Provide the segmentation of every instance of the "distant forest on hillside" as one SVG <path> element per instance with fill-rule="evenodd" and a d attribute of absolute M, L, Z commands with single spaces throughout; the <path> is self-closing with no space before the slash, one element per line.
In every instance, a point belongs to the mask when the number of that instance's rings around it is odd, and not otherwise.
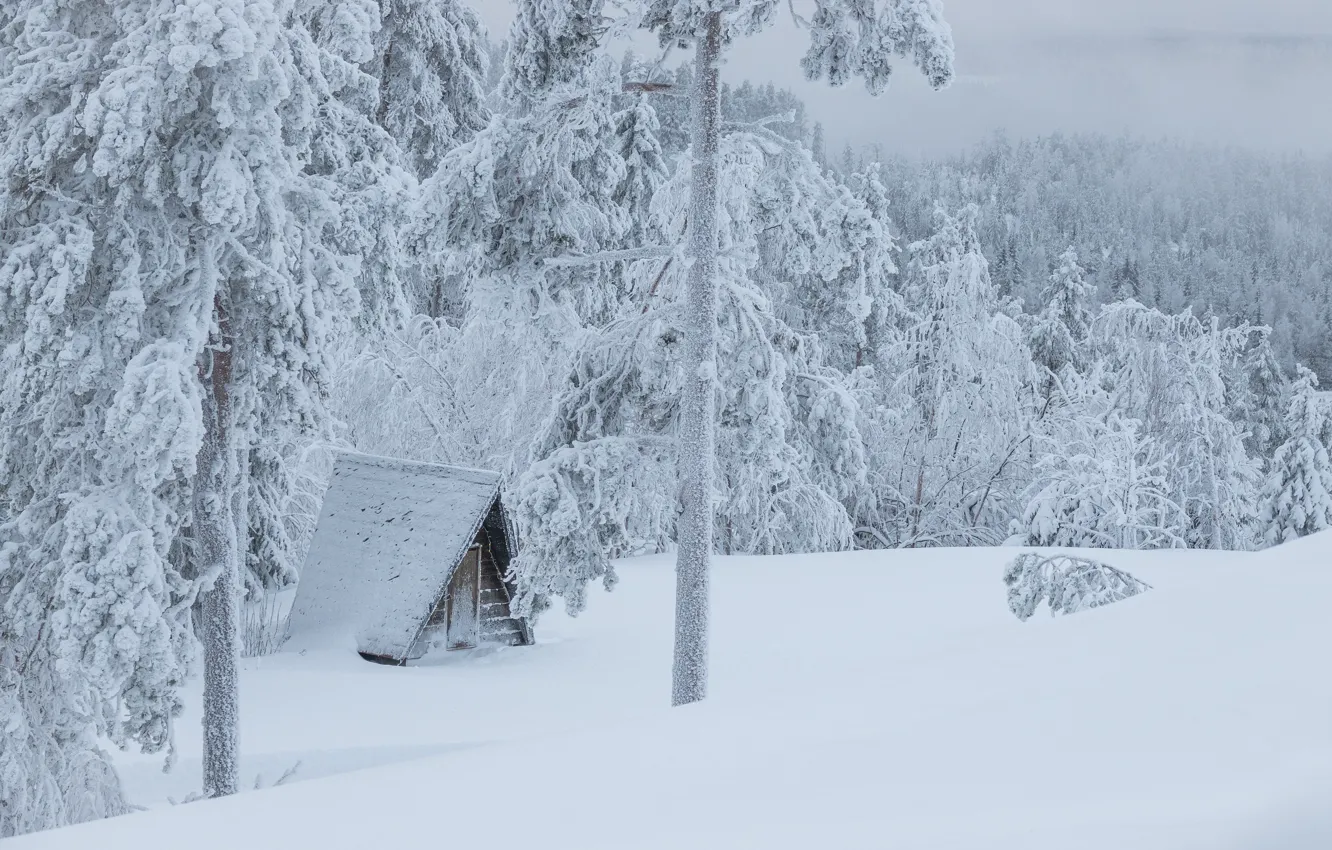
<path fill-rule="evenodd" d="M 1053 136 L 1024 141 L 998 136 L 965 155 L 921 163 L 885 157 L 883 182 L 891 198 L 892 219 L 904 243 L 928 236 L 935 206 L 976 203 L 982 211 L 978 234 L 1000 292 L 1020 299 L 1028 310 L 1034 309 L 1051 270 L 1065 248 L 1074 247 L 1102 302 L 1129 297 L 1174 314 L 1188 308 L 1201 317 L 1218 316 L 1223 324 L 1252 323 L 1272 326 L 1271 344 L 1287 370 L 1297 361 L 1325 377 L 1332 376 L 1332 159 L 1279 155 L 1178 143 L 1091 135 Z M 867 156 L 850 154 L 856 163 Z"/>
<path fill-rule="evenodd" d="M 1074 248 L 1100 303 L 1129 298 L 1172 314 L 1186 310 L 1230 327 L 1244 322 L 1272 327 L 1271 346 L 1287 372 L 1298 362 L 1326 379 L 1332 376 L 1332 157 L 1289 155 L 1155 139 L 1080 133 L 1015 140 L 1002 132 L 964 154 L 918 159 L 886 153 L 884 144 L 826 150 L 823 131 L 796 94 L 772 85 L 746 82 L 723 92 L 724 107 L 736 124 L 764 121 L 774 130 L 810 146 L 817 161 L 844 180 L 878 161 L 889 200 L 890 225 L 901 248 L 933 234 L 935 207 L 954 210 L 972 202 L 979 207 L 978 238 L 1002 297 L 1014 299 L 1027 313 L 1039 310 L 1041 293 L 1064 250 Z M 658 101 L 664 150 L 681 152 L 686 145 L 687 102 L 669 96 Z M 676 70 L 676 91 L 688 91 L 690 69 Z"/>

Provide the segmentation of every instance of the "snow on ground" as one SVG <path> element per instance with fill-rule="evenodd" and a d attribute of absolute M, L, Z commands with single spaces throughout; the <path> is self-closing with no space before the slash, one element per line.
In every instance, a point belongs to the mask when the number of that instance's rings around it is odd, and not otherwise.
<path fill-rule="evenodd" d="M 583 617 L 546 616 L 534 647 L 442 654 L 406 670 L 367 664 L 346 650 L 248 660 L 242 680 L 244 776 L 270 782 L 298 760 L 302 765 L 291 784 L 222 800 L 166 806 L 199 786 L 197 713 L 180 723 L 181 764 L 168 776 L 153 759 L 123 758 L 125 783 L 145 813 L 12 840 L 5 849 L 128 850 L 181 845 L 197 850 L 478 846 L 511 839 L 542 848 L 975 848 L 979 850 L 1247 850 L 1332 848 L 1332 684 L 1327 659 L 1332 642 L 1332 533 L 1261 553 L 1091 552 L 1155 585 L 1153 592 L 1108 607 L 1054 620 L 1043 611 L 1024 624 L 1007 611 L 1001 573 L 1015 549 L 930 550 L 718 560 L 715 572 L 712 696 L 700 706 L 668 709 L 673 577 L 669 558 L 626 561 L 614 594 L 596 594 Z"/>

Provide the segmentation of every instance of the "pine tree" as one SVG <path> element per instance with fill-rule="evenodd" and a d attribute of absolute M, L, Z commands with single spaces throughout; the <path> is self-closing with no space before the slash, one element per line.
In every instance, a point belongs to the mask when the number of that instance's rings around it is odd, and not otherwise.
<path fill-rule="evenodd" d="M 840 163 L 843 174 L 849 175 L 855 172 L 857 168 L 858 157 L 852 145 L 848 142 L 844 146 L 842 151 Z M 881 158 L 876 157 L 875 162 L 882 162 Z"/>
<path fill-rule="evenodd" d="M 1263 498 L 1260 518 L 1265 544 L 1272 546 L 1332 528 L 1332 461 L 1329 457 L 1329 411 L 1317 392 L 1318 379 L 1310 370 L 1300 367 L 1292 385 L 1286 424 L 1291 437 L 1276 451 Z"/>
<path fill-rule="evenodd" d="M 625 176 L 625 165 L 616 148 L 611 100 L 619 93 L 619 75 L 609 58 L 595 55 L 596 43 L 592 22 L 600 19 L 600 4 L 581 2 L 570 6 L 545 0 L 523 0 L 510 34 L 511 47 L 501 88 L 505 107 L 480 134 L 445 157 L 437 173 L 423 184 L 417 235 L 420 253 L 438 260 L 430 273 L 454 275 L 466 282 L 463 297 L 477 317 L 513 315 L 556 319 L 565 314 L 554 334 L 565 335 L 582 320 L 604 316 L 613 309 L 613 280 L 601 271 L 551 266 L 550 260 L 620 247 L 626 225 L 624 214 L 613 199 Z"/>
<path fill-rule="evenodd" d="M 1256 328 L 1250 344 L 1242 356 L 1234 359 L 1228 364 L 1227 385 L 1227 417 L 1244 430 L 1247 451 L 1252 457 L 1271 460 L 1289 435 L 1286 417 L 1291 386 L 1272 347 L 1270 329 Z"/>
<path fill-rule="evenodd" d="M 336 225 L 323 237 L 329 244 L 315 248 L 358 259 L 355 276 L 361 303 L 357 321 L 364 328 L 396 327 L 407 313 L 413 289 L 412 264 L 402 237 L 407 210 L 402 198 L 416 195 L 416 180 L 402 165 L 407 160 L 395 139 L 375 122 L 379 81 L 362 70 L 375 55 L 375 10 L 366 5 L 321 3 L 304 0 L 294 10 L 300 22 L 311 34 L 320 74 L 304 74 L 298 82 L 308 89 L 301 99 L 318 105 L 305 132 L 308 145 L 302 174 L 318 188 L 318 206 L 310 210 L 310 220 L 336 218 Z M 327 418 L 305 416 L 299 403 L 295 415 L 268 415 L 246 427 L 249 433 L 259 435 L 242 461 L 248 486 L 236 520 L 242 556 L 241 573 L 246 603 L 263 609 L 266 595 L 294 584 L 317 513 L 323 483 L 312 480 L 311 446 L 334 442 Z M 350 266 L 334 270 L 329 279 L 338 279 L 352 272 Z M 264 411 L 290 410 L 279 403 Z"/>
<path fill-rule="evenodd" d="M 398 242 L 407 225 L 409 205 L 403 199 L 417 197 L 416 182 L 434 174 L 444 154 L 475 136 L 490 120 L 486 81 L 492 62 L 486 33 L 475 12 L 460 0 L 378 0 L 378 26 L 370 52 L 358 58 L 362 69 L 345 69 L 336 75 L 338 79 L 373 82 L 364 115 L 389 138 L 391 151 L 374 141 L 358 150 L 362 172 L 380 156 L 409 172 L 394 191 L 375 192 L 385 181 L 371 178 L 366 185 L 354 185 L 346 206 L 361 224 L 391 221 L 392 225 L 381 229 L 375 249 L 363 254 L 372 265 L 362 279 L 366 323 L 387 322 L 396 327 L 404 321 L 404 308 L 438 317 L 451 312 L 456 282 L 447 275 L 433 274 L 434 266 L 423 267 L 417 256 Z M 365 25 L 357 19 L 342 24 L 317 26 L 316 30 L 325 39 Z M 349 5 L 325 6 L 320 16 L 337 15 Z M 350 151 L 332 151 L 334 160 L 342 161 Z M 350 177 L 359 169 L 346 169 Z"/>
<path fill-rule="evenodd" d="M 508 50 L 499 92 L 508 112 L 520 115 L 538 105 L 553 91 L 585 84 L 584 70 L 599 46 L 599 38 L 605 26 L 603 11 L 606 0 L 518 0 L 518 9 L 508 37 Z"/>
<path fill-rule="evenodd" d="M 241 479 L 257 431 L 284 419 L 318 420 L 323 345 L 333 318 L 355 309 L 354 261 L 324 242 L 338 220 L 334 185 L 295 166 L 308 156 L 329 84 L 307 59 L 319 52 L 291 2 L 229 0 L 201 19 L 197 9 L 136 0 L 110 11 L 103 3 L 27 0 L 0 43 L 5 88 L 3 167 L 9 177 L 0 192 L 0 364 L 7 379 L 0 393 L 0 473 L 11 503 L 0 552 L 0 657 L 25 659 L 6 668 L 5 727 L 24 732 L 1 746 L 0 800 L 27 799 L 16 821 L 8 810 L 0 834 L 116 813 L 124 804 L 96 736 L 154 751 L 166 747 L 190 650 L 188 610 L 204 592 L 206 793 L 235 791 L 238 535 L 247 507 Z M 190 578 L 167 556 L 188 522 L 194 542 Z"/>
<path fill-rule="evenodd" d="M 736 36 L 754 33 L 770 24 L 778 5 L 772 0 L 747 0 L 724 8 L 713 0 L 646 0 L 643 26 L 658 32 L 663 42 L 692 41 L 695 51 L 695 99 L 690 228 L 684 367 L 686 376 L 681 427 L 680 486 L 682 514 L 678 529 L 676 641 L 672 701 L 677 705 L 702 700 L 706 691 L 708 595 L 708 572 L 713 543 L 718 291 L 718 207 L 717 184 L 720 131 L 720 66 L 724 45 Z M 810 25 L 811 45 L 801 64 L 807 76 L 840 85 L 853 76 L 862 77 L 873 94 L 887 88 L 893 53 L 911 58 L 935 88 L 951 83 L 953 54 L 952 35 L 933 0 L 892 0 L 886 3 L 821 3 Z"/>
<path fill-rule="evenodd" d="M 605 266 L 563 266 L 551 261 L 621 248 L 630 222 L 616 194 L 633 189 L 620 148 L 613 102 L 623 92 L 616 62 L 596 53 L 601 4 L 523 0 L 510 32 L 499 109 L 482 132 L 445 155 L 437 172 L 423 183 L 412 227 L 413 245 L 430 280 L 451 280 L 458 308 L 427 332 L 409 331 L 410 361 L 402 368 L 379 356 L 374 359 L 404 378 L 422 373 L 417 366 L 441 364 L 447 390 L 429 393 L 397 383 L 409 397 L 421 400 L 432 414 L 422 421 L 417 404 L 409 418 L 434 434 L 451 433 L 431 443 L 450 445 L 449 454 L 431 459 L 485 464 L 515 476 L 526 463 L 525 450 L 543 421 L 585 327 L 615 315 L 624 296 L 621 277 Z M 650 155 L 647 133 L 633 143 L 641 154 Z M 647 131 L 652 117 L 638 108 L 634 114 Z M 640 171 L 636 179 L 651 181 L 648 171 Z"/>

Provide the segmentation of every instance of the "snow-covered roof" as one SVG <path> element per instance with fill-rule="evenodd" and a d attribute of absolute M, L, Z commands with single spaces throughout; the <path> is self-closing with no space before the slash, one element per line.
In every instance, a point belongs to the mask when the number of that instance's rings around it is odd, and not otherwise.
<path fill-rule="evenodd" d="M 403 660 L 443 592 L 450 576 L 500 495 L 500 475 L 488 471 L 347 453 L 337 459 L 299 584 L 289 621 L 290 648 L 298 650 L 355 640 L 359 652 Z"/>

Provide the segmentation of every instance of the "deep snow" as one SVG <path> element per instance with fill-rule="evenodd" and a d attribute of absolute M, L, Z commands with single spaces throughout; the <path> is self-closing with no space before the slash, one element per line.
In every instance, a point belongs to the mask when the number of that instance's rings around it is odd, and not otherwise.
<path fill-rule="evenodd" d="M 709 700 L 696 706 L 669 709 L 674 574 L 669 556 L 624 561 L 615 593 L 594 595 L 580 619 L 550 614 L 538 626 L 538 646 L 439 654 L 407 669 L 372 666 L 344 648 L 248 660 L 242 674 L 242 778 L 270 782 L 299 759 L 302 765 L 292 784 L 223 800 L 166 806 L 199 785 L 197 713 L 180 721 L 181 765 L 163 776 L 158 759 L 122 758 L 127 788 L 149 812 L 11 840 L 5 848 L 132 850 L 176 845 L 198 850 L 459 847 L 514 840 L 546 848 L 975 848 L 979 850 L 1238 850 L 1332 848 L 1332 684 L 1327 659 L 1332 643 L 1332 533 L 1260 553 L 1092 552 L 1154 585 L 1154 591 L 1105 608 L 1054 619 L 1043 610 L 1023 624 L 1007 610 L 1001 573 L 1016 549 L 929 550 L 717 560 L 714 579 L 712 676 Z"/>

